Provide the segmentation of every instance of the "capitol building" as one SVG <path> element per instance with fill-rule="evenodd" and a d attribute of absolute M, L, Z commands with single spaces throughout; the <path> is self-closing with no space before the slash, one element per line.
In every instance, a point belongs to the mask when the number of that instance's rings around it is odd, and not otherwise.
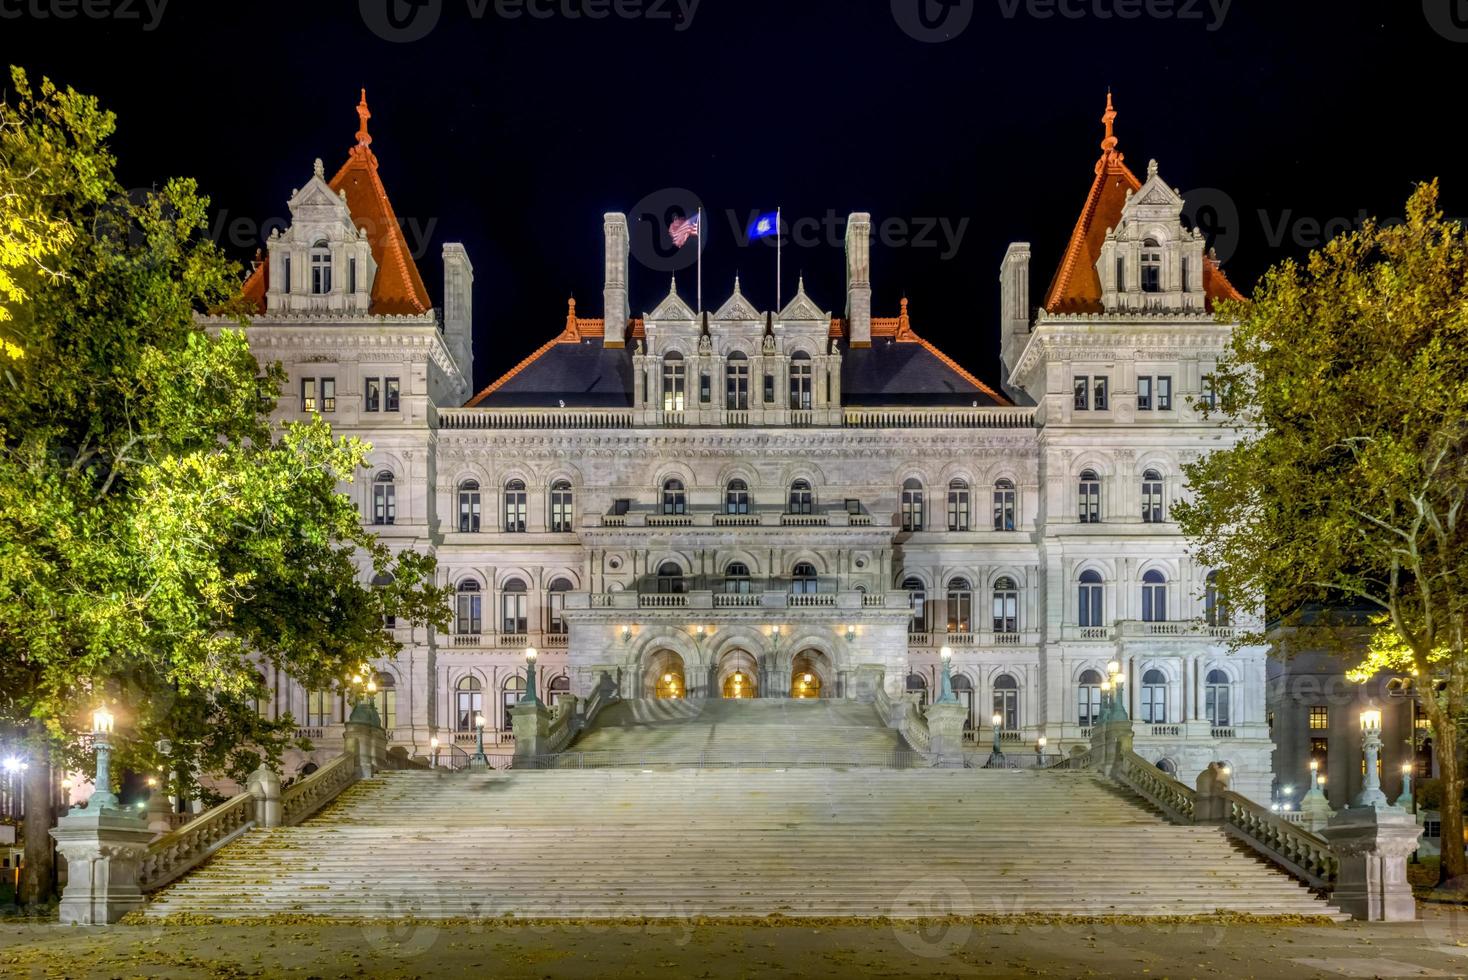
<path fill-rule="evenodd" d="M 1232 635 L 1252 614 L 1216 602 L 1209 569 L 1194 562 L 1169 510 L 1186 494 L 1183 465 L 1229 443 L 1232 434 L 1201 414 L 1232 327 L 1214 319 L 1214 303 L 1239 297 L 1154 162 L 1134 172 L 1118 148 L 1111 105 L 1089 190 L 1074 186 L 1080 213 L 1063 255 L 1034 256 L 1027 243 L 1010 244 L 1001 265 L 1001 391 L 990 387 L 924 336 L 923 320 L 945 316 L 915 296 L 890 310 L 872 308 L 871 216 L 852 213 L 845 227 L 846 295 L 815 296 L 802 285 L 782 310 L 759 310 L 734 282 L 701 314 L 675 284 L 653 310 L 632 309 L 628 218 L 604 215 L 605 271 L 601 309 L 547 310 L 536 351 L 485 389 L 474 391 L 473 265 L 461 244 L 444 244 L 442 297 L 433 301 L 398 226 L 372 143 L 364 93 L 355 145 L 334 175 L 320 163 L 290 198 L 290 228 L 271 236 L 244 289 L 256 308 L 246 335 L 258 359 L 282 364 L 289 378 L 276 412 L 282 422 L 321 415 L 337 434 L 370 441 L 372 468 L 348 487 L 367 526 L 391 547 L 433 554 L 454 602 L 450 632 L 390 623 L 402 653 L 377 667 L 377 704 L 391 743 L 415 756 L 473 752 L 481 716 L 492 747 L 512 740 L 509 707 L 525 696 L 525 649 L 538 650 L 534 692 L 546 705 L 604 688 L 629 701 L 936 699 L 946 650 L 968 740 L 983 754 L 995 738 L 1027 758 L 1088 748 L 1114 661 L 1140 756 L 1187 782 L 1214 760 L 1232 766 L 1234 787 L 1257 801 L 1271 797 L 1271 745 L 1265 709 L 1266 647 L 1231 648 Z M 313 747 L 286 758 L 288 776 L 338 755 L 349 706 L 338 691 L 306 691 L 284 677 L 269 676 L 271 716 L 291 715 Z M 479 338 L 503 336 L 504 326 L 481 324 Z"/>

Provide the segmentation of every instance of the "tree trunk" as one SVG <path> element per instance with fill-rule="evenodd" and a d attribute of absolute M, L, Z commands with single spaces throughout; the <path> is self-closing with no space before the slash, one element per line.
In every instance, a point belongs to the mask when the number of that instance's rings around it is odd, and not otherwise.
<path fill-rule="evenodd" d="M 48 748 L 42 743 L 32 747 L 24 780 L 24 864 L 21 875 L 19 899 L 22 905 L 37 906 L 49 904 L 55 898 L 55 866 L 54 845 L 49 833 L 55 822 L 56 792 Z"/>
<path fill-rule="evenodd" d="M 1453 882 L 1455 887 L 1468 891 L 1468 858 L 1465 854 L 1463 830 L 1463 789 L 1458 752 L 1457 732 L 1453 714 L 1445 710 L 1432 696 L 1423 699 L 1435 736 L 1434 747 L 1442 784 L 1441 821 L 1441 857 L 1439 884 Z"/>

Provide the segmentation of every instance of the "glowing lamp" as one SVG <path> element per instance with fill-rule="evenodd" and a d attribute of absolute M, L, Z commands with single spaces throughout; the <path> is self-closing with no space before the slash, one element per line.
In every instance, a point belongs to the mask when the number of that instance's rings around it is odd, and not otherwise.
<path fill-rule="evenodd" d="M 93 732 L 102 735 L 111 734 L 114 730 L 115 719 L 112 713 L 105 708 L 99 708 L 93 712 Z"/>
<path fill-rule="evenodd" d="M 941 647 L 940 654 L 943 661 L 950 661 L 953 655 L 952 647 L 947 646 Z"/>
<path fill-rule="evenodd" d="M 528 647 L 525 651 L 525 659 L 529 664 L 533 664 L 537 661 L 538 654 L 537 650 L 532 647 Z"/>
<path fill-rule="evenodd" d="M 1360 721 L 1362 729 L 1367 732 L 1380 731 L 1381 727 L 1381 710 L 1372 709 L 1361 712 Z"/>

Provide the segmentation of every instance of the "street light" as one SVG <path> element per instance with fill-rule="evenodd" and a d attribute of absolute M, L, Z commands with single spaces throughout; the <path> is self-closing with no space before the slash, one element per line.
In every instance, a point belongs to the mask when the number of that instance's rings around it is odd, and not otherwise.
<path fill-rule="evenodd" d="M 993 742 L 991 754 L 984 768 L 1007 768 L 1007 763 L 1001 748 L 1001 728 L 1004 717 L 996 711 L 991 718 L 993 730 Z"/>
<path fill-rule="evenodd" d="M 1038 768 L 1043 768 L 1044 764 L 1044 752 L 1047 742 L 1047 738 L 1041 734 L 1036 741 L 1036 764 Z"/>
<path fill-rule="evenodd" d="M 1366 767 L 1364 787 L 1353 802 L 1354 807 L 1384 807 L 1390 804 L 1381 788 L 1377 770 L 1379 752 L 1382 743 L 1380 738 L 1382 714 L 1380 710 L 1372 709 L 1361 712 L 1360 721 L 1363 732 L 1363 745 Z"/>
<path fill-rule="evenodd" d="M 526 691 L 520 700 L 521 704 L 539 704 L 536 695 L 535 666 L 538 656 L 537 649 L 528 646 L 524 654 L 526 665 Z"/>
<path fill-rule="evenodd" d="M 484 734 L 486 719 L 482 713 L 477 713 L 475 717 L 475 724 L 477 735 L 477 751 L 470 761 L 470 766 L 488 766 L 488 761 L 485 753 Z"/>
<path fill-rule="evenodd" d="M 440 741 L 438 737 L 435 736 L 430 738 L 431 759 L 430 764 L 431 768 L 436 768 L 437 757 Z"/>
<path fill-rule="evenodd" d="M 111 747 L 109 736 L 114 732 L 115 716 L 104 707 L 100 707 L 93 712 L 93 743 L 96 754 L 96 787 L 87 809 L 97 809 L 116 808 L 119 801 L 116 795 L 110 791 L 110 753 Z"/>
<path fill-rule="evenodd" d="M 945 646 L 940 651 L 941 666 L 940 683 L 940 695 L 936 703 L 945 704 L 953 704 L 958 702 L 952 686 L 951 671 L 952 648 Z"/>
<path fill-rule="evenodd" d="M 1411 761 L 1403 763 L 1401 767 L 1402 777 L 1402 791 L 1394 805 L 1410 812 L 1415 812 L 1415 801 L 1412 790 L 1412 780 L 1414 769 L 1414 765 Z"/>

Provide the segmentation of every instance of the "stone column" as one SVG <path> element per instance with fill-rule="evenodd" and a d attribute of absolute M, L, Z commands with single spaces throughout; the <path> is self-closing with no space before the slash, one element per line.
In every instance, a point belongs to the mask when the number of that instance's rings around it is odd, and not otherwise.
<path fill-rule="evenodd" d="M 1404 810 L 1388 806 L 1365 806 L 1343 809 L 1322 832 L 1337 859 L 1339 868 L 1331 902 L 1356 919 L 1366 921 L 1413 921 L 1416 916 L 1415 901 L 1406 877 L 1406 863 L 1422 832 L 1414 817 Z"/>
<path fill-rule="evenodd" d="M 138 884 L 139 871 L 154 833 L 139 815 L 125 810 L 90 806 L 62 817 L 50 833 L 66 862 L 67 880 L 59 905 L 59 921 L 64 925 L 104 925 L 118 922 L 125 914 L 143 907 L 144 899 Z"/>

